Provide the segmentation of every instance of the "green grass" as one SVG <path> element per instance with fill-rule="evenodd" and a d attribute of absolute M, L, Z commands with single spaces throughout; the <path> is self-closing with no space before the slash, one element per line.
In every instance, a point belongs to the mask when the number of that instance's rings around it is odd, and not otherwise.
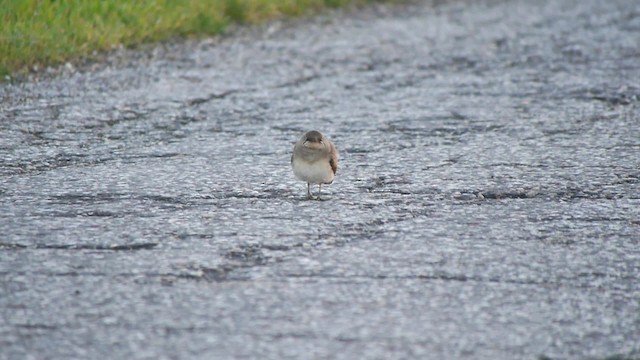
<path fill-rule="evenodd" d="M 211 35 L 222 33 L 230 23 L 249 24 L 280 17 L 298 16 L 326 7 L 337 7 L 349 4 L 369 2 L 373 0 L 133 0 L 0 0 L 0 77 L 21 72 L 37 64 L 43 65 L 58 64 L 69 60 L 90 56 L 96 51 L 105 51 L 120 45 L 129 47 L 137 44 L 165 40 L 172 37 Z"/>

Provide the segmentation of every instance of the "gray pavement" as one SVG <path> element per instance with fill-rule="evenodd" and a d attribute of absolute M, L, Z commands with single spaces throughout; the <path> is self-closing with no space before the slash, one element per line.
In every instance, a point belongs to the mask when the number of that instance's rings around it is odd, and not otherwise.
<path fill-rule="evenodd" d="M 354 13 L 329 15 L 239 31 L 220 39 L 169 44 L 136 55 L 129 63 L 100 64 L 93 70 L 66 73 L 54 78 L 0 85 L 0 359 L 639 359 L 640 354 L 640 3 L 632 0 L 600 1 L 466 1 L 373 7 Z M 304 184 L 295 179 L 288 164 L 293 142 L 306 130 L 318 128 L 334 140 L 342 156 L 335 184 L 324 188 L 325 201 L 306 201 Z"/>

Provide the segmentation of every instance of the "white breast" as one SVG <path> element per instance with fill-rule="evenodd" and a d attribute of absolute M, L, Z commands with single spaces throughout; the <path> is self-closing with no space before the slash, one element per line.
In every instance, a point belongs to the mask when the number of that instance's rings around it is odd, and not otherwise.
<path fill-rule="evenodd" d="M 313 163 L 309 163 L 295 158 L 292 165 L 293 167 L 293 171 L 296 177 L 306 182 L 314 184 L 329 184 L 333 182 L 334 178 L 333 172 L 328 161 L 324 160 L 317 161 Z"/>

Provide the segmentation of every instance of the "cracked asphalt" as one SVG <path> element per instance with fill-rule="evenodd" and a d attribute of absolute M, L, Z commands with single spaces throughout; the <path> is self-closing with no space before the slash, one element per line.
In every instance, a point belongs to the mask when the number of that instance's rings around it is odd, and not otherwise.
<path fill-rule="evenodd" d="M 460 0 L 381 6 L 240 30 L 222 38 L 166 44 L 130 54 L 131 60 L 108 62 L 51 77 L 0 86 L 0 359 L 243 359 L 640 359 L 640 3 L 632 0 L 494 1 Z M 294 178 L 288 162 L 294 142 L 310 128 L 325 132 L 340 149 L 341 161 L 334 184 L 323 188 L 325 201 L 306 201 L 304 184 Z"/>

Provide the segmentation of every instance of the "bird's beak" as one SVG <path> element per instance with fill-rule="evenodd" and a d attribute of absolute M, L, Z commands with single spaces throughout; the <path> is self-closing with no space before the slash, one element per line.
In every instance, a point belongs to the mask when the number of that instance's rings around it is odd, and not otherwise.
<path fill-rule="evenodd" d="M 305 148 L 313 149 L 317 150 L 322 148 L 325 146 L 323 141 L 317 141 L 319 142 L 312 141 L 307 139 L 307 140 L 304 141 L 303 146 L 307 147 Z"/>

